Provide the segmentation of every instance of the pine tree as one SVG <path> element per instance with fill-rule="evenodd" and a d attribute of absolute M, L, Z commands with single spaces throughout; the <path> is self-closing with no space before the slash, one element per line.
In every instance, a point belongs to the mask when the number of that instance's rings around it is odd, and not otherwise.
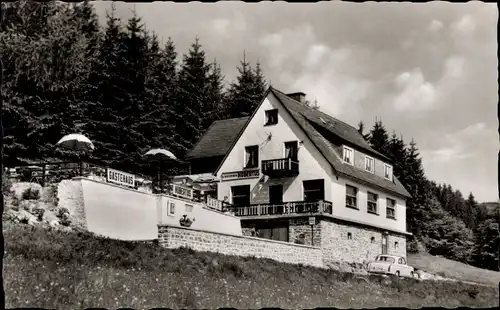
<path fill-rule="evenodd" d="M 209 85 L 209 94 L 210 96 L 209 103 L 206 108 L 207 108 L 207 112 L 205 117 L 203 121 L 203 130 L 207 129 L 212 123 L 215 120 L 224 118 L 224 108 L 225 96 L 223 88 L 224 88 L 224 77 L 221 70 L 220 66 L 215 59 L 211 65 L 211 69 L 209 77 L 210 84 Z"/>
<path fill-rule="evenodd" d="M 210 69 L 210 65 L 205 62 L 205 53 L 203 50 L 198 38 L 196 38 L 187 55 L 184 55 L 182 65 L 179 74 L 179 91 L 175 110 L 177 114 L 176 130 L 179 135 L 178 143 L 183 146 L 181 153 L 185 154 L 193 145 L 197 141 L 204 131 L 204 117 L 203 113 L 207 111 L 206 105 L 210 100 L 209 88 L 210 82 L 209 75 Z"/>
<path fill-rule="evenodd" d="M 358 131 L 363 137 L 366 141 L 369 141 L 369 134 L 366 134 L 364 133 L 365 127 L 364 123 L 361 120 L 358 124 Z"/>
<path fill-rule="evenodd" d="M 87 103 L 85 113 L 85 122 L 82 129 L 94 142 L 96 148 L 91 156 L 113 164 L 128 158 L 123 149 L 130 138 L 122 125 L 131 99 L 127 89 L 129 82 L 125 80 L 125 64 L 123 59 L 126 35 L 122 28 L 120 19 L 115 17 L 114 13 L 115 9 L 113 4 L 111 12 L 106 12 L 106 25 L 103 40 L 100 48 L 98 57 L 93 67 L 91 76 L 89 77 L 88 90 L 86 94 Z M 108 134 L 113 131 L 113 135 Z"/>
<path fill-rule="evenodd" d="M 389 156 L 388 148 L 389 142 L 388 135 L 386 130 L 382 122 L 383 121 L 376 121 L 369 135 L 369 141 L 372 147 L 373 148 L 377 151 L 386 156 Z"/>
<path fill-rule="evenodd" d="M 248 116 L 252 114 L 257 106 L 262 101 L 262 97 L 266 89 L 265 79 L 263 75 L 259 62 L 254 70 L 248 62 L 247 63 L 245 52 L 242 61 L 240 61 L 240 65 L 237 69 L 239 73 L 237 80 L 230 85 L 227 96 L 226 112 L 228 118 Z"/>
<path fill-rule="evenodd" d="M 148 73 L 146 83 L 146 93 L 144 111 L 137 117 L 136 128 L 147 140 L 141 151 L 146 152 L 152 148 L 163 148 L 171 150 L 175 155 L 183 148 L 175 142 L 176 137 L 175 124 L 176 118 L 173 109 L 176 98 L 178 86 L 177 79 L 176 59 L 177 55 L 173 41 L 169 38 L 164 48 L 159 48 L 159 42 L 154 34 L 150 43 L 148 66 Z"/>
<path fill-rule="evenodd" d="M 394 162 L 394 173 L 399 180 L 403 181 L 406 179 L 405 164 L 407 160 L 407 153 L 406 146 L 402 138 L 403 137 L 398 137 L 394 131 L 389 141 L 388 151 L 390 155 Z"/>
<path fill-rule="evenodd" d="M 305 100 L 304 104 L 314 110 L 319 110 L 319 106 L 320 107 L 318 102 L 316 98 L 313 101 Z"/>

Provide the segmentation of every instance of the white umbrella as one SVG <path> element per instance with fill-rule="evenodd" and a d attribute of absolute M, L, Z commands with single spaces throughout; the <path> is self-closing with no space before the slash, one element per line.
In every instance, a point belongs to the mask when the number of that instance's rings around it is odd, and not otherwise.
<path fill-rule="evenodd" d="M 144 156 L 150 159 L 154 159 L 153 158 L 161 160 L 171 159 L 172 160 L 177 160 L 176 156 L 171 152 L 165 149 L 150 149 Z"/>
<path fill-rule="evenodd" d="M 165 149 L 161 149 L 157 148 L 158 149 L 152 149 L 145 153 L 144 156 L 147 160 L 152 161 L 156 161 L 161 162 L 166 161 L 178 161 L 178 160 L 175 155 L 171 152 Z M 160 190 L 163 191 L 163 181 L 162 166 L 160 162 L 159 168 L 159 174 Z"/>
<path fill-rule="evenodd" d="M 77 151 L 91 151 L 95 149 L 95 148 L 92 142 L 85 136 L 81 134 L 70 134 L 61 138 L 56 144 L 56 146 L 59 146 L 70 150 Z"/>

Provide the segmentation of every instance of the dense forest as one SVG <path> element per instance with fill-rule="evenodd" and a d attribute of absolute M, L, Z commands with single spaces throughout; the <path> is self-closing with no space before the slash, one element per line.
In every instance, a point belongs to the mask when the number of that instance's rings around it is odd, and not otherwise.
<path fill-rule="evenodd" d="M 179 57 L 174 42 L 170 39 L 163 42 L 135 15 L 125 22 L 114 16 L 114 9 L 107 13 L 105 25 L 101 26 L 92 5 L 87 2 L 76 3 L 22 1 L 2 4 L 3 23 L 0 35 L 0 53 L 4 65 L 3 80 L 4 109 L 2 117 L 4 129 L 4 162 L 7 166 L 28 160 L 43 160 L 74 156 L 54 148 L 54 144 L 65 134 L 80 132 L 91 138 L 97 148 L 91 157 L 131 172 L 141 168 L 142 154 L 154 147 L 168 148 L 181 159 L 214 120 L 249 115 L 262 98 L 267 86 L 259 63 L 251 65 L 244 56 L 238 67 L 238 78 L 228 84 L 216 59 L 207 59 L 200 38 L 195 38 L 188 52 Z M 396 134 L 389 135 L 382 122 L 378 120 L 369 132 L 364 133 L 364 125 L 360 123 L 359 130 L 375 149 L 395 160 L 394 173 L 414 197 L 407 204 L 408 229 L 415 235 L 409 242 L 409 251 L 423 250 L 484 268 L 498 270 L 498 205 L 478 204 L 471 192 L 466 198 L 449 184 L 438 184 L 426 178 L 416 142 L 412 140 L 409 144 Z M 318 109 L 318 103 L 314 101 L 309 105 Z"/>

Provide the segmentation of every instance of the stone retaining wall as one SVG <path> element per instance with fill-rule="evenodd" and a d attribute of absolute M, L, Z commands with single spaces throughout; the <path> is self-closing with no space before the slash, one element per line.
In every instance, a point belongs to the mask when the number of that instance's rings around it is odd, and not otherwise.
<path fill-rule="evenodd" d="M 318 267 L 323 267 L 323 263 L 322 252 L 320 248 L 271 240 L 245 236 L 238 236 L 197 230 L 190 228 L 160 225 L 158 227 L 158 234 L 159 244 L 166 248 L 171 248 L 188 247 L 198 251 L 216 252 L 227 255 L 248 256 L 253 256 L 261 258 L 267 258 L 286 263 L 300 264 Z"/>

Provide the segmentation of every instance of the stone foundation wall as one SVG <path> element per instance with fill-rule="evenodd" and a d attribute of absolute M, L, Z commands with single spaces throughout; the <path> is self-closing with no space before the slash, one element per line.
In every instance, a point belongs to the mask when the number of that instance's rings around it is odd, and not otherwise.
<path fill-rule="evenodd" d="M 406 237 L 398 235 L 390 234 L 389 232 L 388 239 L 388 254 L 394 255 L 401 256 L 406 258 L 407 253 L 406 248 Z"/>
<path fill-rule="evenodd" d="M 316 224 L 311 228 L 309 224 L 308 218 L 299 218 L 295 219 L 289 219 L 289 242 L 302 244 L 311 246 L 321 246 L 321 227 L 320 222 L 318 218 L 316 220 Z"/>
<path fill-rule="evenodd" d="M 321 245 L 323 252 L 324 263 L 326 264 L 330 262 L 343 261 L 363 263 L 363 262 L 374 259 L 378 255 L 382 253 L 382 232 L 366 228 L 362 228 L 341 224 L 326 220 L 321 220 L 321 227 L 322 231 L 321 238 Z M 390 253 L 388 248 L 389 255 Z"/>
<path fill-rule="evenodd" d="M 225 255 L 252 256 L 263 258 L 267 258 L 286 263 L 301 264 L 318 267 L 323 267 L 322 253 L 321 248 L 259 238 L 215 233 L 182 227 L 163 226 L 158 225 L 158 236 L 159 244 L 166 248 L 190 247 L 194 250 L 199 251 L 217 252 Z"/>

